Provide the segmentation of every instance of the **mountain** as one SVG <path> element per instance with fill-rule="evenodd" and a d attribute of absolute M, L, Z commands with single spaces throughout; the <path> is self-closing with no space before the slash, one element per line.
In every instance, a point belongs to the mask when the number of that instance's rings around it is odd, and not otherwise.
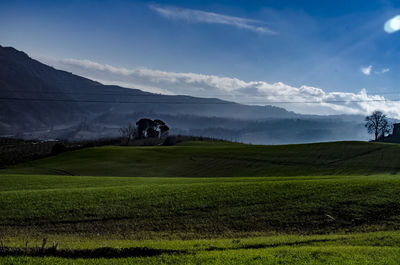
<path fill-rule="evenodd" d="M 353 126 L 352 130 L 358 130 L 356 138 L 360 138 L 357 117 L 345 120 L 338 117 L 301 115 L 273 106 L 251 106 L 225 101 L 215 98 L 200 98 L 188 96 L 173 96 L 149 93 L 140 90 L 102 84 L 49 66 L 32 59 L 26 54 L 11 47 L 0 47 L 0 135 L 17 135 L 25 137 L 62 137 L 74 139 L 79 138 L 101 137 L 114 136 L 118 133 L 118 128 L 129 123 L 134 123 L 139 117 L 163 117 L 171 126 L 176 133 L 188 133 L 226 138 L 232 137 L 239 140 L 245 138 L 249 143 L 255 134 L 257 139 L 269 139 L 267 142 L 258 140 L 255 142 L 266 143 L 275 143 L 277 138 L 287 134 L 274 134 L 287 124 L 295 125 L 288 131 L 300 135 L 316 135 L 316 131 L 322 133 L 315 139 L 338 139 L 334 135 L 335 128 Z M 290 136 L 277 143 L 302 142 L 304 137 Z M 307 125 L 300 125 L 301 121 L 310 120 L 312 131 L 307 132 Z M 296 132 L 296 128 L 302 127 L 301 131 Z"/>

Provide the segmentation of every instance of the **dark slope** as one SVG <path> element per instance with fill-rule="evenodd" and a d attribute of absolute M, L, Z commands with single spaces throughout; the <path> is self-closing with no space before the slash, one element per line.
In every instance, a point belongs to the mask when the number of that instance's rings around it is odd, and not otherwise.
<path fill-rule="evenodd" d="M 57 70 L 30 58 L 28 55 L 13 48 L 0 46 L 0 92 L 1 102 L 0 125 L 2 129 L 32 129 L 75 122 L 106 113 L 114 113 L 118 115 L 123 113 L 146 112 L 175 114 L 188 114 L 202 116 L 212 116 L 245 119 L 263 119 L 273 117 L 293 117 L 298 115 L 280 108 L 269 106 L 263 107 L 242 105 L 217 99 L 199 98 L 184 96 L 170 96 L 147 93 L 136 89 L 129 89 L 116 86 L 109 86 L 63 71 Z"/>
<path fill-rule="evenodd" d="M 33 128 L 39 128 L 50 125 L 54 123 L 64 123 L 69 120 L 77 118 L 77 112 L 82 111 L 79 104 L 71 102 L 41 101 L 34 101 L 18 100 L 16 99 L 28 98 L 47 99 L 51 100 L 56 98 L 56 94 L 46 94 L 45 91 L 54 91 L 61 99 L 69 99 L 69 97 L 58 87 L 43 79 L 44 74 L 51 77 L 50 73 L 57 73 L 51 68 L 29 59 L 27 55 L 12 48 L 4 48 L 0 47 L 0 83 L 1 95 L 0 123 L 2 128 L 29 130 Z"/>
<path fill-rule="evenodd" d="M 45 138 L 86 139 L 104 137 L 113 137 L 119 135 L 119 128 L 144 117 L 164 119 L 172 129 L 170 133 L 197 135 L 261 144 L 279 144 L 347 140 L 366 140 L 367 136 L 362 123 L 362 117 L 341 115 L 335 116 L 299 115 L 274 106 L 248 106 L 213 98 L 199 98 L 187 96 L 172 96 L 148 93 L 140 90 L 102 84 L 64 71 L 58 70 L 32 59 L 28 55 L 13 48 L 0 46 L 0 136 L 14 136 L 26 138 Z"/>

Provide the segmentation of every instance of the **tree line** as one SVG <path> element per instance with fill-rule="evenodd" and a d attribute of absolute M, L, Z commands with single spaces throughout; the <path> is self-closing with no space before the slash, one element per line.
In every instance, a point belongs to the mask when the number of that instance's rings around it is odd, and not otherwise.
<path fill-rule="evenodd" d="M 165 122 L 159 119 L 154 120 L 146 118 L 142 118 L 136 122 L 136 125 L 128 124 L 127 126 L 120 128 L 120 131 L 123 142 L 126 144 L 138 139 L 166 138 L 169 134 L 170 129 Z M 389 120 L 386 114 L 381 111 L 376 110 L 369 115 L 365 117 L 365 126 L 370 134 L 374 134 L 374 140 L 378 141 L 385 138 L 387 134 L 391 132 L 393 125 Z"/>

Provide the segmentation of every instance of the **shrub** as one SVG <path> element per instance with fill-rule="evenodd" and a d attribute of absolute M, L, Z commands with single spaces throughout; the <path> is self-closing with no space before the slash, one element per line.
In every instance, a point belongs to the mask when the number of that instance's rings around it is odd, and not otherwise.
<path fill-rule="evenodd" d="M 165 146 L 171 146 L 176 145 L 177 141 L 176 137 L 174 136 L 168 136 L 164 141 L 162 145 Z"/>
<path fill-rule="evenodd" d="M 67 147 L 63 144 L 61 143 L 57 143 L 52 147 L 51 151 L 51 155 L 56 155 L 61 153 L 67 151 Z"/>

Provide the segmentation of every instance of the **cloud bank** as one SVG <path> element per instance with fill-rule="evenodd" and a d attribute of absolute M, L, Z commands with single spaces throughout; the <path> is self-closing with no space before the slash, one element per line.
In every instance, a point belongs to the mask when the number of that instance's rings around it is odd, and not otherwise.
<path fill-rule="evenodd" d="M 247 30 L 259 33 L 268 34 L 275 34 L 274 31 L 265 26 L 263 22 L 256 20 L 237 17 L 225 15 L 220 14 L 211 12 L 207 12 L 199 10 L 189 9 L 173 7 L 165 7 L 157 5 L 149 5 L 149 8 L 156 12 L 162 16 L 169 19 L 181 20 L 185 20 L 191 22 L 201 23 L 218 24 L 228 25 Z"/>
<path fill-rule="evenodd" d="M 320 88 L 305 85 L 298 87 L 291 86 L 282 82 L 272 83 L 261 81 L 245 81 L 237 78 L 191 73 L 180 73 L 155 70 L 144 68 L 134 69 L 120 68 L 87 60 L 69 59 L 55 59 L 43 57 L 36 57 L 36 59 L 60 69 L 68 71 L 107 84 L 113 84 L 131 88 L 135 88 L 150 92 L 173 95 L 177 94 L 204 97 L 215 97 L 244 104 L 261 105 L 275 105 L 301 114 L 321 114 L 325 115 L 336 114 L 358 114 L 365 115 L 375 110 L 381 110 L 394 118 L 400 118 L 400 102 L 386 100 L 382 95 L 369 95 L 364 89 L 357 93 L 341 92 L 327 92 Z"/>

